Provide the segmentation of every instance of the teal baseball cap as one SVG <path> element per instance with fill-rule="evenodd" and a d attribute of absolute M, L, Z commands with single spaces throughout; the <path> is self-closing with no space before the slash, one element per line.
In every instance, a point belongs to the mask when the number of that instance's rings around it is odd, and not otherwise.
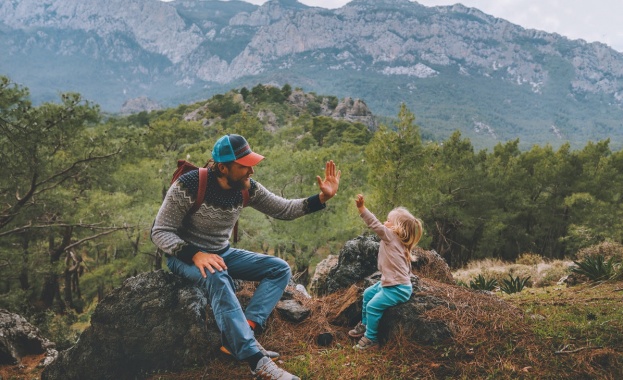
<path fill-rule="evenodd" d="M 247 141 L 243 136 L 235 134 L 228 134 L 218 139 L 213 148 L 212 155 L 213 160 L 217 163 L 222 163 L 235 162 L 244 166 L 254 166 L 260 162 L 265 157 L 252 151 Z"/>

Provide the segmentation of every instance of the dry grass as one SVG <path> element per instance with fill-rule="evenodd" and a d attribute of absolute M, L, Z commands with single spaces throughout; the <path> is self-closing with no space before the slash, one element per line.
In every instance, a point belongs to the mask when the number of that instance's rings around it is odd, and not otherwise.
<path fill-rule="evenodd" d="M 556 285 L 567 275 L 571 272 L 573 261 L 567 260 L 538 261 L 528 260 L 510 263 L 497 259 L 484 259 L 486 260 L 476 261 L 461 269 L 454 272 L 453 277 L 459 283 L 467 284 L 476 277 L 481 274 L 488 279 L 495 278 L 498 282 L 511 276 L 523 278 L 530 277 L 527 285 L 531 287 L 543 287 Z"/>

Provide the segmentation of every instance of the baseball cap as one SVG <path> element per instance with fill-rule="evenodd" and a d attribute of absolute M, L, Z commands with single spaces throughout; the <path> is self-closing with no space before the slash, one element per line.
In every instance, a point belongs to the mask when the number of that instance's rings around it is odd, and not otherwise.
<path fill-rule="evenodd" d="M 252 151 L 248 143 L 244 137 L 236 134 L 228 134 L 218 139 L 212 151 L 212 157 L 216 163 L 220 163 L 235 162 L 244 166 L 254 166 L 260 162 L 265 157 Z"/>

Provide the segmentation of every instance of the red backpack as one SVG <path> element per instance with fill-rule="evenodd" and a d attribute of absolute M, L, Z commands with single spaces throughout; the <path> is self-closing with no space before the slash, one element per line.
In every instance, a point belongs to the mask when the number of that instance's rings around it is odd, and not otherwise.
<path fill-rule="evenodd" d="M 208 168 L 213 161 L 208 161 L 205 166 L 200 168 L 188 161 L 179 159 L 177 163 L 177 168 L 173 174 L 171 181 L 171 185 L 173 183 L 183 174 L 193 170 L 199 170 L 199 181 L 198 192 L 194 203 L 186 215 L 187 217 L 195 213 L 199 209 L 205 198 L 205 193 L 207 188 L 208 174 Z M 249 202 L 249 193 L 248 189 L 242 190 L 243 202 L 243 207 L 247 206 Z M 233 232 L 235 244 L 238 240 L 238 221 L 236 221 Z"/>

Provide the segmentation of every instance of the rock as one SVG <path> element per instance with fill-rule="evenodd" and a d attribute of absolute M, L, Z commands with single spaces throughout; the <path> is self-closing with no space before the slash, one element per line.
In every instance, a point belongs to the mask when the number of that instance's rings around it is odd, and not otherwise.
<path fill-rule="evenodd" d="M 298 323 L 302 321 L 307 318 L 310 314 L 310 309 L 304 306 L 299 302 L 295 300 L 285 300 L 277 302 L 276 309 L 283 318 L 292 322 Z"/>
<path fill-rule="evenodd" d="M 449 266 L 443 258 L 434 250 L 427 251 L 417 246 L 412 252 L 412 256 L 416 259 L 412 263 L 413 272 L 419 276 L 432 279 L 441 282 L 449 284 L 456 284 Z"/>
<path fill-rule="evenodd" d="M 32 325 L 23 317 L 4 309 L 0 309 L 0 365 L 19 363 L 23 357 L 33 355 L 39 355 L 45 352 L 46 356 L 39 365 L 44 366 L 50 363 L 59 355 L 55 347 L 55 343 L 51 342 L 47 339 L 41 336 L 40 331 Z"/>
<path fill-rule="evenodd" d="M 354 239 L 347 241 L 339 254 L 337 265 L 328 271 L 326 278 L 322 281 L 317 281 L 315 294 L 322 295 L 333 293 L 341 289 L 349 288 L 352 285 L 362 280 L 366 277 L 377 271 L 377 257 L 379 244 L 378 239 L 375 235 L 369 235 L 367 236 L 360 236 Z"/>
<path fill-rule="evenodd" d="M 295 289 L 305 297 L 305 298 L 310 299 L 311 297 L 308 293 L 305 287 L 301 284 L 296 284 Z"/>
<path fill-rule="evenodd" d="M 120 111 L 121 115 L 126 115 L 133 114 L 145 111 L 145 112 L 149 112 L 162 109 L 163 107 L 155 101 L 152 100 L 144 96 L 140 97 L 126 100 L 123 104 Z"/>
<path fill-rule="evenodd" d="M 203 363 L 208 355 L 220 347 L 220 334 L 214 322 L 210 322 L 212 313 L 205 295 L 196 287 L 171 273 L 160 270 L 155 272 L 144 273 L 126 280 L 121 287 L 116 289 L 99 303 L 91 319 L 91 324 L 81 335 L 77 343 L 69 349 L 61 352 L 57 360 L 43 370 L 42 380 L 61 379 L 66 380 L 77 379 L 133 379 L 147 373 L 159 370 L 179 371 L 187 367 Z"/>
<path fill-rule="evenodd" d="M 328 332 L 325 332 L 318 334 L 316 341 L 319 346 L 329 346 L 333 341 L 333 334 Z"/>
<path fill-rule="evenodd" d="M 330 270 L 332 270 L 338 263 L 338 255 L 328 255 L 325 259 L 318 263 L 314 271 L 314 273 L 310 282 L 310 292 L 313 294 L 318 294 L 318 289 L 325 289 L 327 276 Z"/>

